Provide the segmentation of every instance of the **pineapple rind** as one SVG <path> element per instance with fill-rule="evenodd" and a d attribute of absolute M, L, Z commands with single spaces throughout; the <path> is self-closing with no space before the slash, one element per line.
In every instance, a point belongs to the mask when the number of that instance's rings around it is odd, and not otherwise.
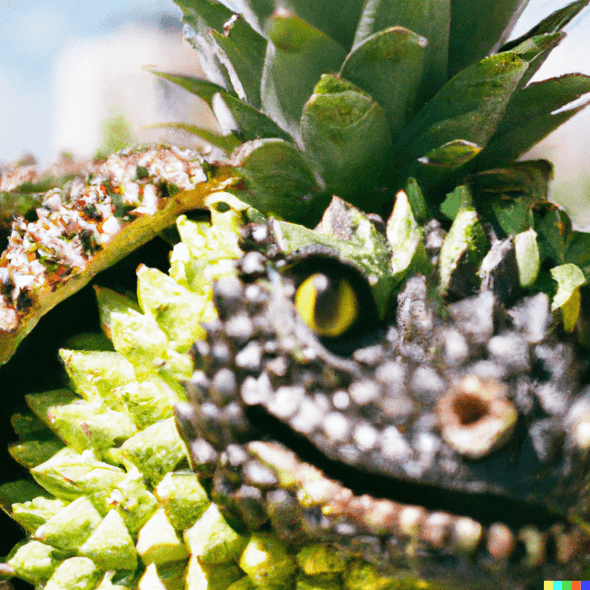
<path fill-rule="evenodd" d="M 127 440 L 121 447 L 121 459 L 124 465 L 137 467 L 149 483 L 155 486 L 171 471 L 187 458 L 185 446 L 177 432 L 173 418 L 168 418 L 149 426 L 141 432 Z"/>
<path fill-rule="evenodd" d="M 1 257 L 3 270 L 0 277 L 3 287 L 0 297 L 0 363 L 9 359 L 22 339 L 32 330 L 41 317 L 61 301 L 87 284 L 95 274 L 110 266 L 172 224 L 181 212 L 204 206 L 205 197 L 229 179 L 219 166 L 210 181 L 204 169 L 205 163 L 196 152 L 161 146 L 141 146 L 113 154 L 95 175 L 74 181 L 61 189 L 52 190 L 44 195 L 42 205 L 35 210 L 36 219 L 28 223 L 23 216 L 14 220 L 7 248 Z"/>
<path fill-rule="evenodd" d="M 116 510 L 110 510 L 85 542 L 79 549 L 80 555 L 92 559 L 96 566 L 105 571 L 117 570 L 122 571 L 128 570 L 135 571 L 138 560 L 134 542 L 122 518 Z"/>
<path fill-rule="evenodd" d="M 45 586 L 45 590 L 94 590 L 99 579 L 99 571 L 91 559 L 83 557 L 72 557 L 62 562 L 55 570 Z"/>
<path fill-rule="evenodd" d="M 50 545 L 45 544 L 38 541 L 31 541 L 18 548 L 15 554 L 7 561 L 15 570 L 17 575 L 26 581 L 32 584 L 38 584 L 50 578 L 57 566 L 61 561 L 58 550 Z"/>
<path fill-rule="evenodd" d="M 204 564 L 222 564 L 235 562 L 239 558 L 249 539 L 234 531 L 228 524 L 216 505 L 212 503 L 193 526 L 184 532 L 184 539 L 192 555 L 198 557 L 200 562 Z"/>
<path fill-rule="evenodd" d="M 139 532 L 136 546 L 137 552 L 146 566 L 155 563 L 158 567 L 171 563 L 184 560 L 189 557 L 189 552 L 178 536 L 172 525 L 166 516 L 165 510 L 161 508 L 157 510 Z"/>
<path fill-rule="evenodd" d="M 210 502 L 205 491 L 194 473 L 190 471 L 185 473 L 181 472 L 169 472 L 155 489 L 155 493 L 166 514 L 168 519 L 176 530 L 183 531 L 192 527 L 195 522 L 200 519 L 209 506 Z"/>
<path fill-rule="evenodd" d="M 28 532 L 32 533 L 53 516 L 66 506 L 66 502 L 57 498 L 48 498 L 40 496 L 26 502 L 13 504 L 12 509 L 13 518 Z"/>
<path fill-rule="evenodd" d="M 49 519 L 35 531 L 33 538 L 67 553 L 75 553 L 86 541 L 101 522 L 101 517 L 87 496 L 82 496 L 65 507 Z"/>

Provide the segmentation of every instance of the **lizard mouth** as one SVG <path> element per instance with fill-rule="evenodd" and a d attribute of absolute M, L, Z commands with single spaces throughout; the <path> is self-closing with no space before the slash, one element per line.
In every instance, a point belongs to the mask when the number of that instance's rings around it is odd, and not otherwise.
<path fill-rule="evenodd" d="M 528 525 L 544 531 L 565 520 L 564 515 L 537 501 L 528 502 L 489 492 L 470 492 L 402 479 L 367 471 L 357 466 L 347 464 L 330 458 L 325 455 L 306 438 L 295 432 L 271 415 L 263 407 L 248 408 L 247 414 L 249 419 L 263 435 L 264 440 L 279 444 L 288 449 L 294 450 L 300 462 L 314 466 L 328 479 L 338 482 L 341 486 L 350 490 L 355 497 L 366 496 L 373 498 L 422 507 L 430 512 L 442 511 L 451 514 L 469 517 L 486 526 L 501 522 L 515 530 Z"/>
<path fill-rule="evenodd" d="M 344 551 L 358 555 L 387 569 L 393 565 L 432 580 L 451 580 L 455 587 L 478 577 L 499 574 L 517 580 L 515 588 L 528 588 L 546 568 L 561 571 L 590 549 L 590 539 L 583 528 L 569 524 L 546 508 L 488 494 L 469 494 L 386 478 L 329 460 L 305 440 L 295 434 L 285 432 L 283 426 L 257 409 L 255 419 L 268 428 L 267 435 L 275 440 L 249 442 L 244 447 L 247 458 L 242 466 L 243 484 L 227 496 L 227 481 L 221 468 L 214 479 L 213 495 L 218 503 L 228 509 L 227 514 L 246 513 L 239 498 L 249 497 L 251 488 L 257 487 L 273 531 L 284 540 L 297 543 L 312 541 L 333 543 Z M 277 477 L 274 483 L 269 483 L 268 472 Z"/>

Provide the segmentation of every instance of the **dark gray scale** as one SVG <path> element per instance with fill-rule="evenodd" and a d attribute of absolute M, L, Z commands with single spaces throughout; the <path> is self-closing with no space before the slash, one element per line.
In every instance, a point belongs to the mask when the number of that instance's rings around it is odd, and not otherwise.
<path fill-rule="evenodd" d="M 215 284 L 214 297 L 220 320 L 205 326 L 208 338 L 192 347 L 196 371 L 186 386 L 190 401 L 199 411 L 181 408 L 176 415 L 197 471 L 208 477 L 213 474 L 213 495 L 233 523 L 255 531 L 269 526 L 292 543 L 311 538 L 336 540 L 346 546 L 367 546 L 356 554 L 377 555 L 389 563 L 399 560 L 409 565 L 406 549 L 411 545 L 425 575 L 432 569 L 440 578 L 449 568 L 482 571 L 528 559 L 527 563 L 574 563 L 563 552 L 582 543 L 569 528 L 533 529 L 499 526 L 505 507 L 529 507 L 528 514 L 543 512 L 541 528 L 580 511 L 590 440 L 590 388 L 582 389 L 577 369 L 579 351 L 560 337 L 544 293 L 525 297 L 512 304 L 501 293 L 514 292 L 497 280 L 501 260 L 490 259 L 489 289 L 447 306 L 448 317 L 443 318 L 428 294 L 428 282 L 422 275 L 409 279 L 399 294 L 395 326 L 377 331 L 348 357 L 336 356 L 302 321 L 292 301 L 297 285 L 256 252 L 249 252 L 240 263 L 241 278 L 223 278 Z M 293 482 L 287 490 L 276 469 L 256 456 L 248 441 L 276 441 L 316 458 L 332 479 L 342 472 L 344 481 L 377 486 L 373 512 L 337 488 L 335 505 L 326 517 L 320 502 L 301 505 Z M 453 548 L 476 538 L 467 558 Z M 380 510 L 389 515 L 374 535 L 375 519 Z M 483 525 L 470 517 L 472 511 L 490 521 Z M 540 558 L 535 547 L 544 548 Z M 435 507 L 440 496 L 443 507 Z"/>

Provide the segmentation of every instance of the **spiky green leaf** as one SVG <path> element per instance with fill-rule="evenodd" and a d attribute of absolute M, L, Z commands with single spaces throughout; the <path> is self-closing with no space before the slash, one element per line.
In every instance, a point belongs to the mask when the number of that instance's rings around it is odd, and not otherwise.
<path fill-rule="evenodd" d="M 318 2 L 314 0 L 272 0 L 276 8 L 284 6 L 340 44 L 348 49 L 352 46 L 355 33 L 355 28 L 363 8 L 364 0 L 339 0 L 337 6 L 329 2 Z M 254 0 L 261 3 L 265 0 Z"/>
<path fill-rule="evenodd" d="M 540 269 L 540 257 L 536 233 L 532 228 L 518 234 L 514 238 L 515 253 L 518 267 L 520 285 L 525 288 L 532 286 L 536 280 Z"/>
<path fill-rule="evenodd" d="M 567 263 L 552 268 L 550 272 L 553 279 L 557 284 L 557 290 L 553 298 L 551 309 L 554 311 L 561 308 L 564 330 L 567 332 L 573 332 L 580 313 L 580 306 L 581 300 L 579 288 L 587 282 L 582 271 L 577 265 L 571 263 Z"/>
<path fill-rule="evenodd" d="M 575 264 L 582 269 L 587 277 L 590 277 L 590 232 L 573 231 L 570 238 L 565 256 L 566 261 Z"/>
<path fill-rule="evenodd" d="M 424 156 L 434 149 L 456 140 L 463 140 L 484 147 L 499 125 L 511 96 L 528 66 L 526 62 L 514 54 L 504 53 L 487 58 L 462 71 L 447 83 L 442 89 L 412 120 L 396 146 L 396 151 L 400 160 L 410 163 L 414 160 Z"/>
<path fill-rule="evenodd" d="M 301 123 L 302 137 L 305 148 L 330 193 L 338 195 L 357 206 L 373 208 L 375 204 L 368 205 L 364 199 L 368 190 L 379 182 L 388 165 L 391 143 L 384 111 L 369 95 L 353 84 L 334 75 L 324 75 L 304 108 Z"/>
<path fill-rule="evenodd" d="M 207 27 L 223 34 L 223 26 L 234 14 L 232 11 L 216 0 L 175 0 L 175 2 L 181 9 L 183 13 L 183 20 L 189 24 L 196 32 L 201 26 L 203 22 Z"/>
<path fill-rule="evenodd" d="M 477 271 L 485 253 L 489 247 L 489 242 L 475 209 L 468 201 L 468 188 L 461 186 L 454 190 L 463 200 L 463 205 L 458 209 L 451 227 L 442 245 L 438 262 L 440 275 L 439 288 L 441 295 L 451 295 L 455 297 L 465 297 L 472 293 L 479 285 Z"/>
<path fill-rule="evenodd" d="M 527 4 L 529 0 L 482 0 L 475 4 L 470 0 L 451 0 L 451 11 L 452 17 L 449 50 L 449 74 L 453 75 L 499 48 L 509 35 L 522 11 Z"/>
<path fill-rule="evenodd" d="M 482 147 L 471 142 L 461 139 L 457 139 L 435 148 L 431 150 L 424 156 L 418 159 L 419 163 L 425 166 L 438 167 L 438 168 L 449 169 L 459 168 L 477 156 L 482 151 Z"/>
<path fill-rule="evenodd" d="M 507 109 L 506 114 L 497 132 L 498 137 L 530 121 L 538 120 L 542 117 L 552 113 L 577 100 L 586 94 L 590 93 L 590 77 L 582 74 L 567 74 L 560 77 L 533 83 L 514 96 Z"/>
<path fill-rule="evenodd" d="M 548 184 L 553 175 L 553 170 L 551 164 L 544 160 L 532 160 L 514 164 L 503 168 L 487 170 L 470 177 L 470 187 L 476 198 L 479 209 L 487 217 L 496 221 L 501 230 L 507 235 L 514 235 L 529 229 L 533 223 L 532 209 L 535 205 L 547 200 Z"/>
<path fill-rule="evenodd" d="M 386 225 L 386 235 L 392 252 L 391 263 L 393 273 L 397 280 L 401 280 L 411 267 L 424 262 L 426 258 L 422 236 L 422 231 L 414 217 L 408 196 L 403 190 L 397 193 L 394 209 Z"/>
<path fill-rule="evenodd" d="M 538 241 L 541 258 L 542 261 L 546 259 L 552 260 L 559 264 L 565 262 L 565 256 L 572 229 L 572 224 L 571 220 L 565 211 L 555 204 L 547 202 L 539 204 L 533 209 L 534 221 L 534 228 L 538 235 Z"/>
<path fill-rule="evenodd" d="M 554 130 L 590 104 L 590 100 L 578 106 L 563 110 L 562 108 L 590 92 L 590 77 L 580 74 L 570 74 L 563 76 L 532 84 L 515 95 L 508 108 L 501 126 L 491 139 L 486 151 L 478 161 L 479 168 L 484 168 L 500 165 L 513 160 L 528 150 Z"/>
<path fill-rule="evenodd" d="M 201 98 L 206 101 L 210 108 L 212 107 L 212 99 L 215 94 L 221 92 L 226 92 L 226 88 L 202 78 L 196 78 L 191 76 L 161 72 L 151 67 L 147 67 L 148 71 L 160 77 L 181 87 L 191 93 Z"/>
<path fill-rule="evenodd" d="M 242 141 L 249 141 L 257 139 L 272 138 L 278 138 L 289 142 L 293 139 L 277 125 L 274 121 L 264 114 L 247 103 L 226 93 L 221 93 L 215 97 L 214 105 L 216 116 L 223 121 L 223 118 L 219 116 L 220 109 L 225 108 L 230 114 L 233 124 L 233 131 L 239 136 Z"/>
<path fill-rule="evenodd" d="M 529 39 L 536 36 L 555 33 L 562 30 L 581 10 L 589 4 L 589 0 L 577 0 L 554 12 L 536 25 L 530 30 L 522 36 L 504 44 L 500 50 L 505 51 L 511 50 Z"/>
<path fill-rule="evenodd" d="M 299 125 L 302 109 L 322 74 L 328 71 L 338 71 L 346 55 L 344 48 L 322 32 L 293 14 L 283 11 L 278 11 L 268 20 L 266 32 L 274 44 L 268 46 L 265 69 L 262 82 L 262 109 L 294 137 L 299 137 Z"/>
<path fill-rule="evenodd" d="M 370 37 L 391 27 L 403 27 L 426 39 L 423 74 L 418 92 L 419 100 L 423 103 L 430 99 L 447 82 L 447 59 L 448 55 L 451 14 L 451 0 L 424 0 L 418 1 L 380 0 L 366 0 L 362 15 L 358 25 L 354 44 L 355 48 Z M 379 98 L 375 97 L 380 103 Z"/>
<path fill-rule="evenodd" d="M 529 82 L 543 64 L 554 48 L 556 48 L 565 36 L 565 33 L 556 33 L 543 35 L 532 37 L 523 41 L 523 42 L 512 49 L 512 52 L 526 60 L 529 64 L 529 67 L 521 79 L 519 85 L 519 89 L 523 89 Z"/>
<path fill-rule="evenodd" d="M 419 86 L 424 66 L 427 39 L 403 27 L 393 27 L 374 34 L 357 44 L 345 60 L 340 71 L 341 76 L 352 82 L 370 94 L 383 108 L 386 114 L 391 136 L 395 137 L 399 131 L 414 113 L 416 108 Z"/>
<path fill-rule="evenodd" d="M 405 190 L 411 206 L 413 215 L 418 223 L 422 225 L 429 220 L 429 216 L 428 207 L 426 201 L 418 183 L 414 178 L 409 178 Z"/>
<path fill-rule="evenodd" d="M 227 70 L 234 89 L 239 98 L 246 100 L 255 107 L 260 106 L 260 91 L 267 41 L 258 33 L 240 16 L 226 23 L 223 32 L 212 31 L 211 35 L 220 49 L 220 60 Z"/>
<path fill-rule="evenodd" d="M 198 126 L 182 123 L 160 123 L 149 126 L 149 128 L 157 128 L 178 129 L 199 137 L 209 144 L 219 148 L 228 154 L 241 144 L 240 140 L 232 135 L 220 135 L 209 130 Z"/>

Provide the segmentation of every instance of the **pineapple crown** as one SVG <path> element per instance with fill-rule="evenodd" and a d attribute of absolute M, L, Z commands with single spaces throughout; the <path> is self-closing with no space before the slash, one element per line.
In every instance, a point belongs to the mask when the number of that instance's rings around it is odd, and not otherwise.
<path fill-rule="evenodd" d="M 341 0 L 336 11 L 333 2 L 314 0 L 175 0 L 184 13 L 186 38 L 198 52 L 208 80 L 154 72 L 204 99 L 215 113 L 222 130 L 222 136 L 182 123 L 177 125 L 197 134 L 227 153 L 240 179 L 231 190 L 259 210 L 308 225 L 316 221 L 333 194 L 365 210 L 382 213 L 392 206 L 394 194 L 414 177 L 425 194 L 429 216 L 437 216 L 444 196 L 467 177 L 492 168 L 495 172 L 478 178 L 475 189 L 490 210 L 498 195 L 526 195 L 515 222 L 528 227 L 531 208 L 544 197 L 551 168 L 542 163 L 513 167 L 514 160 L 587 105 L 561 109 L 590 91 L 590 78 L 579 73 L 528 84 L 551 51 L 564 39 L 563 27 L 587 5 L 589 0 L 578 0 L 550 15 L 522 37 L 506 41 L 527 0 L 457 0 L 408 2 L 391 0 Z"/>

